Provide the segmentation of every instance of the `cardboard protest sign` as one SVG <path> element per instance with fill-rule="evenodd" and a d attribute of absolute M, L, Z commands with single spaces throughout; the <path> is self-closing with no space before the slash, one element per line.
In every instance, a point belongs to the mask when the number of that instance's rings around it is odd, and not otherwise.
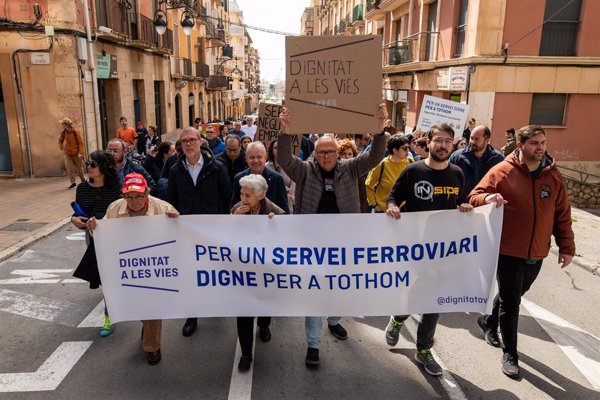
<path fill-rule="evenodd" d="M 381 90 L 382 68 L 381 64 L 382 40 L 379 35 L 352 35 L 350 36 L 318 36 L 286 37 L 286 105 L 291 113 L 290 133 L 376 133 L 378 126 L 376 114 L 382 99 Z"/>
<path fill-rule="evenodd" d="M 255 137 L 255 141 L 261 141 L 268 150 L 272 142 L 276 140 L 278 135 L 281 130 L 281 126 L 279 120 L 279 115 L 283 107 L 281 105 L 269 103 L 260 103 L 259 108 L 259 114 L 257 124 L 257 129 Z M 299 156 L 300 150 L 300 136 L 296 135 L 295 136 L 292 142 L 292 151 L 294 155 Z"/>
<path fill-rule="evenodd" d="M 425 95 L 423 101 L 417 125 L 417 129 L 427 131 L 434 125 L 444 123 L 449 125 L 455 130 L 455 137 L 461 136 L 464 129 L 467 118 L 469 106 L 466 104 Z"/>

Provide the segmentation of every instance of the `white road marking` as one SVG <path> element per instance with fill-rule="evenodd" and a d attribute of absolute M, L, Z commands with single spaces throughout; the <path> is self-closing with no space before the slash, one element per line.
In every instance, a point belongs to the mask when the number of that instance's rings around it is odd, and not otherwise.
<path fill-rule="evenodd" d="M 10 262 L 15 263 L 24 263 L 37 262 L 42 261 L 41 259 L 37 258 L 37 255 L 35 255 L 35 251 L 30 249 L 28 249 L 19 256 L 14 258 L 10 260 Z"/>
<path fill-rule="evenodd" d="M 49 322 L 72 326 L 76 325 L 75 319 L 79 320 L 77 316 L 81 314 L 81 307 L 76 304 L 44 297 L 39 297 L 29 294 L 2 289 L 0 289 L 0 311 Z"/>
<path fill-rule="evenodd" d="M 85 232 L 75 232 L 77 233 L 73 233 L 66 236 L 64 237 L 68 240 L 77 241 L 85 241 Z"/>
<path fill-rule="evenodd" d="M 80 341 L 78 342 L 63 342 L 37 370 L 36 372 L 24 373 L 6 373 L 0 374 L 0 392 L 21 392 L 44 391 L 51 391 L 56 389 L 87 350 L 93 342 L 91 341 Z"/>
<path fill-rule="evenodd" d="M 25 278 L 15 278 L 0 280 L 0 284 L 5 285 L 38 284 L 70 283 L 85 283 L 85 281 L 78 279 L 62 279 L 58 274 L 68 274 L 72 273 L 73 269 L 31 269 L 27 270 L 15 270 L 10 273 L 16 275 L 25 276 Z"/>
<path fill-rule="evenodd" d="M 600 390 L 600 339 L 532 302 L 522 298 L 522 304 L 529 313 L 549 335 L 564 353 L 579 370 L 596 390 Z"/>
<path fill-rule="evenodd" d="M 460 387 L 446 367 L 439 355 L 438 355 L 433 348 L 431 350 L 436 360 L 443 369 L 443 375 L 439 379 L 442 386 L 451 400 L 467 400 L 466 396 Z M 373 338 L 379 342 L 384 342 L 385 338 L 385 326 L 381 329 L 375 328 L 365 324 L 360 324 L 359 326 L 361 330 L 367 331 Z M 416 333 L 418 321 L 413 317 L 406 320 L 404 325 L 414 342 L 416 342 Z M 356 317 L 360 319 L 364 317 Z"/>
<path fill-rule="evenodd" d="M 246 400 L 251 399 L 252 385 L 253 371 L 254 361 L 252 362 L 249 370 L 245 372 L 241 373 L 238 370 L 237 365 L 242 354 L 239 340 L 237 342 L 233 368 L 229 391 L 228 400 Z M 252 353 L 254 357 L 255 352 L 256 334 L 256 317 L 253 333 L 253 337 L 254 337 Z"/>
<path fill-rule="evenodd" d="M 77 327 L 80 328 L 101 327 L 103 326 L 104 310 L 104 299 L 98 303 L 98 304 L 85 318 Z"/>

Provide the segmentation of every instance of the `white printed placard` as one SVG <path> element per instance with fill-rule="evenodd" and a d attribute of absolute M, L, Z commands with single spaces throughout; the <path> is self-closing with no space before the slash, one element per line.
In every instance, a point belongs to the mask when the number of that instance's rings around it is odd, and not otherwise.
<path fill-rule="evenodd" d="M 464 129 L 468 114 L 469 105 L 453 101 L 425 95 L 422 104 L 417 125 L 417 129 L 424 131 L 428 131 L 433 126 L 437 124 L 445 123 L 449 125 L 454 129 L 455 137 L 461 136 Z"/>
<path fill-rule="evenodd" d="M 113 322 L 133 320 L 197 317 L 261 316 L 352 315 L 373 316 L 441 312 L 483 312 L 491 310 L 502 221 L 502 210 L 486 205 L 466 214 L 457 210 L 405 213 L 399 221 L 382 214 L 292 215 L 276 216 L 272 219 L 262 215 L 205 215 L 183 216 L 173 219 L 161 216 L 100 220 L 94 237 L 104 296 Z"/>

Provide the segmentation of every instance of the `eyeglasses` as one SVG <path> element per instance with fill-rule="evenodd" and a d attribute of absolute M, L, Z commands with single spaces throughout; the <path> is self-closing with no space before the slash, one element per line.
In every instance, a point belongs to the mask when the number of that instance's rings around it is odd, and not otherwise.
<path fill-rule="evenodd" d="M 85 161 L 86 168 L 87 167 L 94 168 L 98 168 L 98 166 L 99 166 L 97 162 L 93 160 L 89 161 Z"/>
<path fill-rule="evenodd" d="M 409 149 L 409 146 L 401 146 L 400 149 L 402 149 L 406 151 L 410 150 Z"/>
<path fill-rule="evenodd" d="M 137 195 L 133 196 L 122 196 L 127 200 L 139 200 L 145 198 L 145 195 Z"/>
<path fill-rule="evenodd" d="M 191 145 L 196 143 L 199 139 L 197 138 L 190 138 L 192 139 L 181 140 L 181 144 L 184 145 Z"/>
<path fill-rule="evenodd" d="M 447 146 L 451 146 L 453 143 L 453 139 L 447 138 L 449 139 L 446 139 L 436 138 L 432 140 L 434 144 L 439 145 Z"/>
<path fill-rule="evenodd" d="M 332 156 L 338 153 L 337 152 L 336 150 L 330 150 L 328 151 L 318 151 L 315 153 L 319 156 L 325 157 L 330 156 Z"/>

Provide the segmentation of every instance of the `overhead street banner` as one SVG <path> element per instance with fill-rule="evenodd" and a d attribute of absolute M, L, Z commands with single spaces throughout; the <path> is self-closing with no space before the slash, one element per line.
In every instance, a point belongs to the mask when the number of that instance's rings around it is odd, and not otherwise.
<path fill-rule="evenodd" d="M 286 89 L 285 106 L 289 108 L 291 113 L 290 132 L 295 134 L 314 133 L 340 133 L 353 134 L 376 133 L 378 126 L 376 117 L 378 106 L 382 101 L 381 89 L 382 63 L 382 40 L 380 35 L 350 35 L 348 36 L 314 36 L 286 37 Z"/>
<path fill-rule="evenodd" d="M 112 219 L 99 221 L 95 241 L 103 291 L 112 321 L 198 317 L 344 315 L 379 316 L 384 315 L 441 312 L 483 312 L 491 310 L 502 221 L 502 210 L 486 205 L 466 214 L 456 210 L 412 213 L 404 213 L 399 221 L 382 214 L 308 215 L 275 216 L 271 221 L 265 216 L 206 215 L 184 216 L 174 219 L 163 216 Z"/>
<path fill-rule="evenodd" d="M 469 107 L 468 105 L 450 100 L 425 95 L 422 104 L 417 124 L 417 129 L 424 131 L 428 131 L 433 126 L 437 124 L 445 123 L 451 126 L 455 132 L 455 137 L 460 137 L 465 128 Z"/>

